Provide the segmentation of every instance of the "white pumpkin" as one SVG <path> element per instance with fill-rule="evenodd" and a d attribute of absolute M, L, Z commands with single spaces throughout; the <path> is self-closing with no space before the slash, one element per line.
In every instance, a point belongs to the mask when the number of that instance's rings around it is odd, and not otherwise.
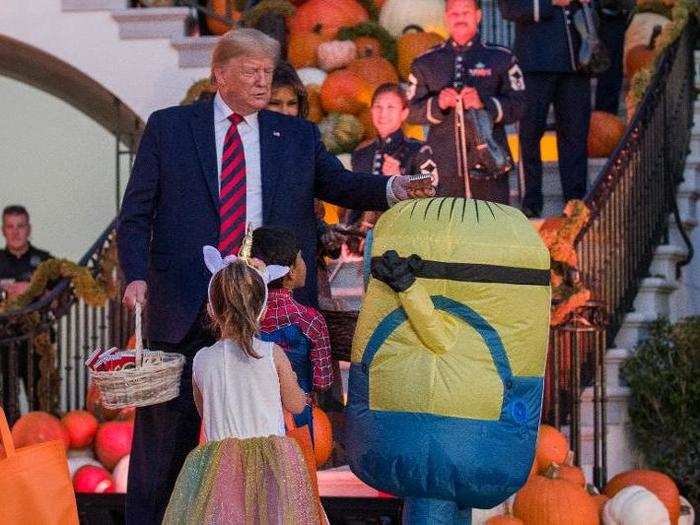
<path fill-rule="evenodd" d="M 327 73 L 321 69 L 317 68 L 308 67 L 304 68 L 301 68 L 296 71 L 300 79 L 305 86 L 313 84 L 320 86 L 323 84 L 327 76 Z"/>
<path fill-rule="evenodd" d="M 120 493 L 126 493 L 127 490 L 130 455 L 126 455 L 118 462 L 113 471 L 112 474 L 115 484 L 115 492 Z"/>
<path fill-rule="evenodd" d="M 695 525 L 695 513 L 694 509 L 687 499 L 680 495 L 681 509 L 681 513 L 678 521 L 678 525 Z"/>
<path fill-rule="evenodd" d="M 647 489 L 638 485 L 632 485 L 623 489 L 605 504 L 602 516 L 603 525 L 670 525 L 670 517 L 666 507 L 657 496 Z"/>
<path fill-rule="evenodd" d="M 648 46 L 655 26 L 659 25 L 662 29 L 671 22 L 668 18 L 658 14 L 649 12 L 639 13 L 634 15 L 625 33 L 623 56 L 623 64 L 626 64 L 628 51 L 637 46 Z"/>
<path fill-rule="evenodd" d="M 435 32 L 446 38 L 447 32 L 444 23 L 444 12 L 445 4 L 444 0 L 387 0 L 380 11 L 379 23 L 393 36 L 397 38 L 402 35 L 405 28 L 412 25 L 420 26 L 425 32 Z"/>
<path fill-rule="evenodd" d="M 317 49 L 318 63 L 320 68 L 328 72 L 345 67 L 356 58 L 357 48 L 354 42 L 350 40 L 342 41 L 338 40 L 326 42 L 320 44 Z"/>

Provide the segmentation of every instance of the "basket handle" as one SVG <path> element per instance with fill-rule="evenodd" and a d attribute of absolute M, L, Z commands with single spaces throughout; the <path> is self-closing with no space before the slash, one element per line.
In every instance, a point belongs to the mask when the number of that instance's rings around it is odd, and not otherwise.
<path fill-rule="evenodd" d="M 143 351 L 142 326 L 142 307 L 141 303 L 137 302 L 135 304 L 135 350 L 136 354 L 135 359 L 135 364 L 138 368 L 142 365 Z"/>

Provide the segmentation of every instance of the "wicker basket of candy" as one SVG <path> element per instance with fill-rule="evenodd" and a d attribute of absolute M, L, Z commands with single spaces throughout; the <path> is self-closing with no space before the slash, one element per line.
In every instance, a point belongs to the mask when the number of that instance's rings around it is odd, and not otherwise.
<path fill-rule="evenodd" d="M 135 313 L 135 331 L 136 347 L 134 351 L 112 348 L 108 350 L 100 349 L 94 350 L 85 362 L 90 372 L 91 379 L 100 391 L 103 407 L 110 409 L 117 409 L 130 406 L 143 407 L 165 402 L 175 398 L 179 395 L 181 373 L 186 359 L 182 354 L 148 350 L 143 348 L 141 307 L 137 303 Z"/>

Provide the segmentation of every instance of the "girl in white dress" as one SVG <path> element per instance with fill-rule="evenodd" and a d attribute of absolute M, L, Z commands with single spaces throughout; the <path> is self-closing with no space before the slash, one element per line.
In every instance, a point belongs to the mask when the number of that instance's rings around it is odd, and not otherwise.
<path fill-rule="evenodd" d="M 285 437 L 283 407 L 294 414 L 302 413 L 309 399 L 299 387 L 291 366 L 282 349 L 257 339 L 258 324 L 267 301 L 267 281 L 283 276 L 290 269 L 283 267 L 266 267 L 257 261 L 231 256 L 224 259 L 214 247 L 204 247 L 206 265 L 213 273 L 209 287 L 209 311 L 213 325 L 221 337 L 213 346 L 201 349 L 193 360 L 193 388 L 196 404 L 202 418 L 207 441 L 190 453 L 180 473 L 164 519 L 165 524 L 320 524 L 322 512 L 318 498 L 314 492 L 302 453 L 294 440 Z"/>

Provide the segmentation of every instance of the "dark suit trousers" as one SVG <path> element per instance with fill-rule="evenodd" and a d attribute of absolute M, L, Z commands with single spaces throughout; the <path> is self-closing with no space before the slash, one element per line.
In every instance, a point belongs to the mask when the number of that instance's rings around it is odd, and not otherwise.
<path fill-rule="evenodd" d="M 181 342 L 176 345 L 154 342 L 149 345 L 153 349 L 182 353 L 186 358 L 186 364 L 183 370 L 180 393 L 178 397 L 168 402 L 137 409 L 131 454 L 126 503 L 126 525 L 160 525 L 178 474 L 189 452 L 197 446 L 201 421 L 195 406 L 192 391 L 192 360 L 197 351 L 203 347 L 212 345 L 215 339 L 205 327 L 206 317 L 204 306 L 195 322 Z"/>
<path fill-rule="evenodd" d="M 611 60 L 611 66 L 607 71 L 598 76 L 595 95 L 595 110 L 617 114 L 619 109 L 620 93 L 623 77 L 623 53 L 624 37 L 627 26 L 627 16 L 607 17 L 603 16 L 600 30 L 600 38 L 607 49 Z"/>
<path fill-rule="evenodd" d="M 591 109 L 590 79 L 586 76 L 572 73 L 525 72 L 526 94 L 526 111 L 520 122 L 520 141 L 525 177 L 525 191 L 523 206 L 538 214 L 542 212 L 543 205 L 542 184 L 542 164 L 540 154 L 540 141 L 545 131 L 547 115 L 551 103 L 554 105 L 558 150 L 560 178 L 565 202 L 571 199 L 580 199 L 585 196 L 587 183 L 587 140 Z"/>

